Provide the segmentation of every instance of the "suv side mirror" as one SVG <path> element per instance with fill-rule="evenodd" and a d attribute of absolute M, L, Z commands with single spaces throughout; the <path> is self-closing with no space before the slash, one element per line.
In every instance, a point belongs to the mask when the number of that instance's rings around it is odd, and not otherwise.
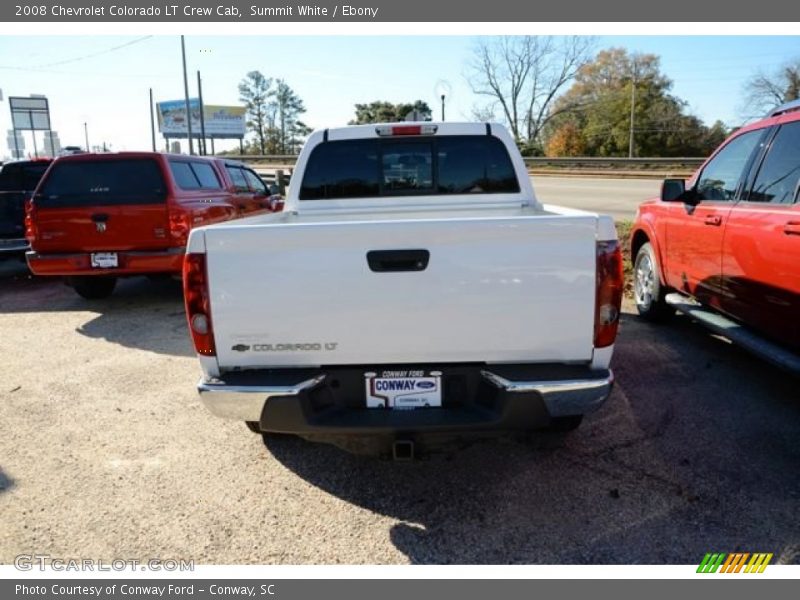
<path fill-rule="evenodd" d="M 685 184 L 685 180 L 681 179 L 665 179 L 662 184 L 661 191 L 661 201 L 666 202 L 683 201 L 686 191 Z"/>

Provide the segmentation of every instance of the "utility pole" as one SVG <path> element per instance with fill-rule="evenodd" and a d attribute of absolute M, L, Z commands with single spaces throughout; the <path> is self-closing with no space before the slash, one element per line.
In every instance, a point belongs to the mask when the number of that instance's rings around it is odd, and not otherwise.
<path fill-rule="evenodd" d="M 156 144 L 155 121 L 154 114 L 153 95 L 153 91 L 151 87 L 149 90 L 149 97 L 151 128 L 151 133 L 152 151 L 156 153 Z"/>
<path fill-rule="evenodd" d="M 192 137 L 191 116 L 192 118 L 189 96 L 188 80 L 186 64 L 185 43 L 184 36 L 181 34 L 181 43 L 183 67 L 183 73 L 185 93 L 185 105 L 187 129 L 187 133 L 189 152 L 190 156 L 194 154 Z"/>
<path fill-rule="evenodd" d="M 204 116 L 204 107 L 202 91 L 202 85 L 200 72 L 198 69 L 197 74 L 197 79 L 200 115 L 201 137 L 202 142 L 198 146 L 198 152 L 202 155 L 206 155 L 206 140 Z"/>
<path fill-rule="evenodd" d="M 631 87 L 631 108 L 630 117 L 629 140 L 629 158 L 633 158 L 634 154 L 634 133 L 635 103 L 636 77 L 637 73 L 636 56 L 633 57 Z"/>
<path fill-rule="evenodd" d="M 88 131 L 88 123 L 84 121 L 85 144 L 86 146 L 86 152 L 90 152 L 89 144 Z"/>
<path fill-rule="evenodd" d="M 445 120 L 445 94 L 441 94 L 441 119 L 443 123 Z"/>

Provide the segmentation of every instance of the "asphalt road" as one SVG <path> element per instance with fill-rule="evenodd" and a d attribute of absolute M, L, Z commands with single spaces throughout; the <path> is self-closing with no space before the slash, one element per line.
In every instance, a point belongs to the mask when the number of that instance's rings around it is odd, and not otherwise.
<path fill-rule="evenodd" d="M 642 201 L 657 196 L 660 190 L 661 180 L 655 179 L 625 179 L 536 176 L 532 177 L 535 193 L 541 202 L 560 205 L 612 215 L 617 220 L 633 220 L 637 207 Z"/>
<path fill-rule="evenodd" d="M 800 477 L 800 397 L 796 381 L 679 316 L 669 326 L 651 326 L 625 310 L 614 362 L 618 383 L 609 402 L 566 439 L 537 435 L 526 441 L 503 440 L 484 442 L 407 465 L 349 455 L 335 448 L 286 437 L 265 445 L 241 423 L 214 419 L 200 404 L 193 389 L 200 372 L 188 340 L 178 284 L 135 279 L 122 282 L 113 298 L 93 304 L 80 299 L 58 281 L 0 277 L 0 515 L 0 563 L 10 563 L 19 553 L 46 553 L 56 557 L 195 559 L 203 563 L 698 563 L 706 551 L 774 551 L 777 562 L 800 563 Z"/>

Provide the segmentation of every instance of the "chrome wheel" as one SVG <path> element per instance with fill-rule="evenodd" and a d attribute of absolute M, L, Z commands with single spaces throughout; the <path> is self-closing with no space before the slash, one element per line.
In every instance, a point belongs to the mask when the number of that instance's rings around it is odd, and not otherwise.
<path fill-rule="evenodd" d="M 640 256 L 636 266 L 634 282 L 634 294 L 637 305 L 645 309 L 649 308 L 653 301 L 654 293 L 654 279 L 655 275 L 652 261 L 650 255 L 645 253 Z"/>

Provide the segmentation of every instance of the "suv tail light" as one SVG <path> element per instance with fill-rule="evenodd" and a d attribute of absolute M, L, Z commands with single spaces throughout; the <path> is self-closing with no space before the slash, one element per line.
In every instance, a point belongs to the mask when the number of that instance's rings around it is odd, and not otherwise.
<path fill-rule="evenodd" d="M 619 322 L 624 281 L 623 276 L 623 264 L 620 245 L 618 241 L 602 241 L 597 243 L 596 297 L 595 302 L 595 324 L 594 347 L 600 348 L 612 345 L 616 338 Z"/>
<path fill-rule="evenodd" d="M 32 197 L 24 200 L 24 211 L 25 216 L 24 218 L 25 236 L 30 245 L 34 242 L 37 236 L 37 232 L 35 222 L 35 211 Z"/>
<path fill-rule="evenodd" d="M 190 253 L 185 255 L 183 266 L 183 281 L 185 308 L 189 327 L 196 353 L 207 356 L 215 356 L 215 347 L 210 312 L 210 302 L 206 264 L 206 255 L 202 253 Z"/>
<path fill-rule="evenodd" d="M 175 246 L 186 246 L 188 239 L 188 235 L 191 228 L 191 215 L 187 212 L 170 209 L 168 218 L 170 238 Z"/>

